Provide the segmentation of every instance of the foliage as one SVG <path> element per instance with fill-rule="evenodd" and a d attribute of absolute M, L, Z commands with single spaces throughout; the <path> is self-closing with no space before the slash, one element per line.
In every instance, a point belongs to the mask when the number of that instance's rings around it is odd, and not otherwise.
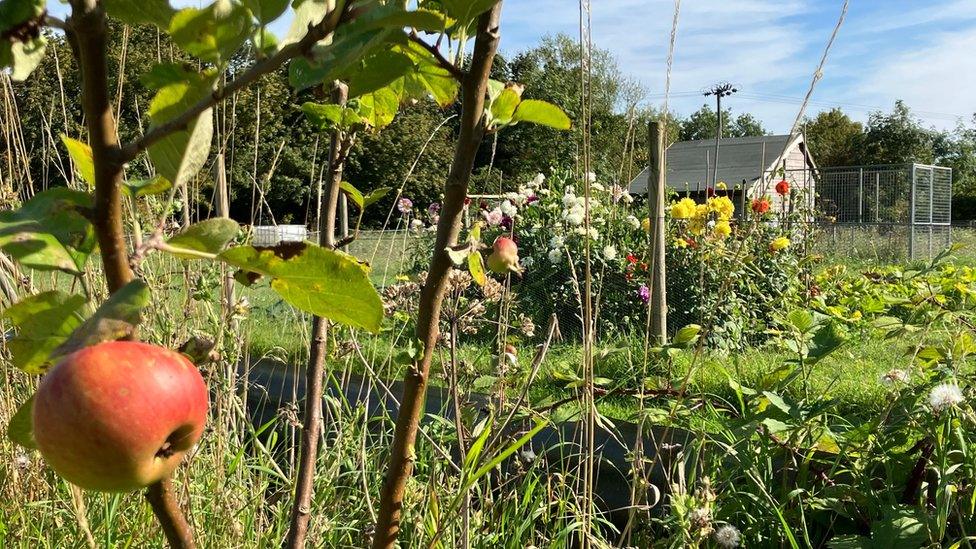
<path fill-rule="evenodd" d="M 827 111 L 823 111 L 811 120 L 807 120 L 804 126 L 804 134 L 812 155 L 819 166 L 827 167 L 838 166 L 850 166 L 859 164 L 861 154 L 859 146 L 859 141 L 863 133 L 863 125 L 850 119 L 848 115 L 838 108 Z"/>
<path fill-rule="evenodd" d="M 680 141 L 692 140 L 715 139 L 717 132 L 717 117 L 714 109 L 707 105 L 703 105 L 699 110 L 691 114 L 688 118 L 681 121 L 678 137 Z M 756 118 L 746 112 L 734 117 L 731 110 L 723 109 L 723 137 L 736 137 L 761 136 L 769 133 Z"/>

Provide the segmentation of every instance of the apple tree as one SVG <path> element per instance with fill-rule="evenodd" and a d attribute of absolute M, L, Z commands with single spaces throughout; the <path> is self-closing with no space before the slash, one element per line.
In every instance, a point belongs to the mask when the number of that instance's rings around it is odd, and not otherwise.
<path fill-rule="evenodd" d="M 384 315 L 381 302 L 368 277 L 368 267 L 340 249 L 349 242 L 335 240 L 335 210 L 339 192 L 345 192 L 361 211 L 385 191 L 364 194 L 342 179 L 343 163 L 358 132 L 379 130 L 393 120 L 402 102 L 430 96 L 443 107 L 461 100 L 461 120 L 427 283 L 423 289 L 416 334 L 419 351 L 409 368 L 378 519 L 376 547 L 390 547 L 396 542 L 404 485 L 412 470 L 412 447 L 437 335 L 437 321 L 461 226 L 461 216 L 477 149 L 485 135 L 524 121 L 566 129 L 571 122 L 555 105 L 523 98 L 521 86 L 490 81 L 488 77 L 499 42 L 500 0 L 217 0 L 203 7 L 176 9 L 165 0 L 69 0 L 69 15 L 62 20 L 49 14 L 44 0 L 0 0 L 0 67 L 17 80 L 25 79 L 44 58 L 45 32 L 64 32 L 77 60 L 82 83 L 81 106 L 87 130 L 86 142 L 63 137 L 64 145 L 86 189 L 53 188 L 37 194 L 18 209 L 0 212 L 0 250 L 30 270 L 64 272 L 82 282 L 83 294 L 56 290 L 29 296 L 3 313 L 18 330 L 10 345 L 14 365 L 31 375 L 48 375 L 85 349 L 113 340 L 138 340 L 138 321 L 155 296 L 139 276 L 143 259 L 150 253 L 166 253 L 188 261 L 218 261 L 239 270 L 243 283 L 263 276 L 284 300 L 314 316 L 304 431 L 288 547 L 302 547 L 310 513 L 311 487 L 321 419 L 321 383 L 326 331 L 332 323 L 378 333 Z M 331 101 L 302 107 L 311 123 L 331 138 L 328 173 L 321 206 L 320 241 L 268 248 L 228 245 L 240 235 L 236 221 L 218 218 L 199 222 L 176 234 L 166 234 L 164 216 L 144 239 L 140 225 L 124 222 L 125 207 L 156 193 L 171 198 L 205 165 L 213 136 L 213 109 L 224 100 L 286 64 L 293 88 L 319 87 L 331 92 Z M 129 25 L 154 25 L 184 52 L 199 59 L 198 67 L 159 62 L 142 78 L 155 90 L 144 133 L 129 142 L 120 142 L 111 101 L 106 47 L 109 17 Z M 146 485 L 146 495 L 171 547 L 194 547 L 193 535 L 176 500 L 169 474 Z M 30 398 L 12 420 L 7 432 L 17 443 L 34 448 L 33 419 L 38 417 Z M 85 286 L 93 255 L 99 258 L 110 297 L 87 315 L 85 306 L 95 295 Z M 136 180 L 125 173 L 130 162 L 147 158 L 156 174 L 148 180 Z M 285 36 L 275 36 L 267 26 L 290 10 L 293 20 Z M 482 269 L 479 253 L 475 255 L 471 269 Z M 462 254 L 478 250 L 475 242 Z"/>

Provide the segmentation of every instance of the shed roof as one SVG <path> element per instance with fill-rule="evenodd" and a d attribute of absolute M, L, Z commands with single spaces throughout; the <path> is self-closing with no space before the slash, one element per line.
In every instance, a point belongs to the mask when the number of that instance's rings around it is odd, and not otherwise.
<path fill-rule="evenodd" d="M 789 134 L 721 139 L 717 180 L 733 184 L 746 180 L 750 184 L 761 177 L 763 163 L 766 171 L 778 165 L 786 154 L 803 141 L 802 135 L 796 136 L 791 143 Z M 680 192 L 687 189 L 694 192 L 704 190 L 711 179 L 711 169 L 715 144 L 715 140 L 696 140 L 673 143 L 667 150 L 667 185 Z M 646 194 L 650 169 L 646 168 L 631 181 L 629 189 L 632 194 Z"/>

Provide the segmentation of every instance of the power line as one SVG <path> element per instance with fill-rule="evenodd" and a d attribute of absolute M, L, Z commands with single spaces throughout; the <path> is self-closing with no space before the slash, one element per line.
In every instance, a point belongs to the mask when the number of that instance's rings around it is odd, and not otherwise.
<path fill-rule="evenodd" d="M 803 102 L 802 98 L 787 95 L 750 92 L 740 92 L 739 97 L 756 101 L 790 104 L 799 104 Z M 823 107 L 844 107 L 855 110 L 870 111 L 886 111 L 888 107 L 873 105 L 835 101 L 817 100 L 811 100 L 808 104 Z M 923 118 L 931 118 L 953 120 L 967 117 L 968 115 L 933 111 L 913 110 L 911 111 Z M 700 96 L 701 91 L 682 91 L 669 93 L 671 98 Z M 663 94 L 648 94 L 649 99 L 663 97 Z"/>

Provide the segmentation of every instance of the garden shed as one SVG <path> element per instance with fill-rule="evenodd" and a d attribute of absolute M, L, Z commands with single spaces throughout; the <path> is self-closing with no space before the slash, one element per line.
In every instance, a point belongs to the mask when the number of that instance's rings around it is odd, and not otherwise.
<path fill-rule="evenodd" d="M 749 199 L 770 194 L 775 206 L 778 198 L 771 187 L 785 174 L 792 187 L 808 206 L 813 206 L 815 163 L 806 146 L 802 133 L 791 139 L 789 135 L 778 135 L 726 138 L 719 140 L 718 169 L 713 182 L 713 163 L 715 156 L 715 140 L 699 140 L 676 142 L 667 149 L 667 186 L 682 195 L 688 195 L 701 201 L 715 185 L 715 181 L 726 183 L 738 210 L 744 187 L 745 198 Z M 628 184 L 631 194 L 646 195 L 650 168 L 646 168 Z"/>

